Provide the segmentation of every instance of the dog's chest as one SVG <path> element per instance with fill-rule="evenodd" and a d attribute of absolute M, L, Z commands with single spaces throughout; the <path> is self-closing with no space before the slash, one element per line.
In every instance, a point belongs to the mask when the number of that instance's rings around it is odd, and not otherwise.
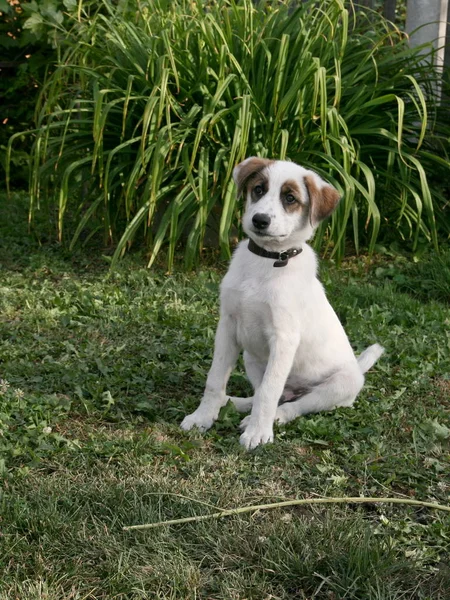
<path fill-rule="evenodd" d="M 241 279 L 231 276 L 225 278 L 221 290 L 221 312 L 232 318 L 235 325 L 237 341 L 240 347 L 261 358 L 266 358 L 269 351 L 269 341 L 274 332 L 273 306 L 270 300 L 269 291 L 257 277 Z"/>

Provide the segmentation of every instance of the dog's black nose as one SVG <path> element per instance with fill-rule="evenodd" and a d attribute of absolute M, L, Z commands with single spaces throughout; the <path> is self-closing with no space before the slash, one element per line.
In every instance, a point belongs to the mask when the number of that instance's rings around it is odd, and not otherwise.
<path fill-rule="evenodd" d="M 262 213 L 258 213 L 253 216 L 252 220 L 253 224 L 256 229 L 261 230 L 268 229 L 266 228 L 270 225 L 271 219 L 269 215 Z"/>

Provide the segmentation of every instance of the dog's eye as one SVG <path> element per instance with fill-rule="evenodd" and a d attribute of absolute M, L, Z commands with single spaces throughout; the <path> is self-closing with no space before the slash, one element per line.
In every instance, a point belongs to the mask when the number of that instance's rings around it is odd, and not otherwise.
<path fill-rule="evenodd" d="M 262 195 L 264 191 L 262 186 L 258 185 L 256 186 L 255 186 L 253 190 L 256 196 L 260 196 Z"/>
<path fill-rule="evenodd" d="M 288 204 L 292 204 L 296 202 L 296 198 L 291 194 L 287 194 L 285 197 L 285 202 Z"/>

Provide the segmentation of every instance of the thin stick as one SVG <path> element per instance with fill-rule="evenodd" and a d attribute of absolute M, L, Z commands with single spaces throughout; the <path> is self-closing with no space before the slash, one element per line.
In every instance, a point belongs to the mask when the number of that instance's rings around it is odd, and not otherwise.
<path fill-rule="evenodd" d="M 291 506 L 305 505 L 341 503 L 385 503 L 411 505 L 430 508 L 443 511 L 450 512 L 450 506 L 441 505 L 439 504 L 409 499 L 395 498 L 363 497 L 328 497 L 330 498 L 299 499 L 259 505 L 247 506 L 204 515 L 183 518 L 147 524 L 123 527 L 124 531 L 137 530 L 144 530 L 158 527 L 191 522 L 197 522 L 209 519 L 217 519 L 223 517 L 262 510 L 273 509 Z"/>

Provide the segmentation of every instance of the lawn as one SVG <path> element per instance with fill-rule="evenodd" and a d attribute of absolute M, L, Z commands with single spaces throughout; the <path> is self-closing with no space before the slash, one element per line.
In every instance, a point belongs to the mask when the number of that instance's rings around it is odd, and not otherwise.
<path fill-rule="evenodd" d="M 218 285 L 227 265 L 217 264 L 189 274 L 145 270 L 140 254 L 130 255 L 113 273 L 108 270 L 110 255 L 103 249 L 92 246 L 71 254 L 54 243 L 39 244 L 26 230 L 22 213 L 0 200 L 0 466 L 2 472 L 0 518 L 0 600 L 131 599 L 273 600 L 304 599 L 450 599 L 450 518 L 448 513 L 401 505 L 380 504 L 311 506 L 266 511 L 140 532 L 123 532 L 124 526 L 212 512 L 233 507 L 298 498 L 357 496 L 395 497 L 450 504 L 449 415 L 450 397 L 450 252 L 431 256 L 416 265 L 396 253 L 347 260 L 340 268 L 330 262 L 322 265 L 320 277 L 357 353 L 377 340 L 387 351 L 370 373 L 354 408 L 300 418 L 276 431 L 274 443 L 246 453 L 239 445 L 239 415 L 228 405 L 208 434 L 181 432 L 179 423 L 198 403 L 211 359 L 218 308 Z M 240 396 L 250 391 L 241 367 L 231 378 L 229 392 Z"/>

